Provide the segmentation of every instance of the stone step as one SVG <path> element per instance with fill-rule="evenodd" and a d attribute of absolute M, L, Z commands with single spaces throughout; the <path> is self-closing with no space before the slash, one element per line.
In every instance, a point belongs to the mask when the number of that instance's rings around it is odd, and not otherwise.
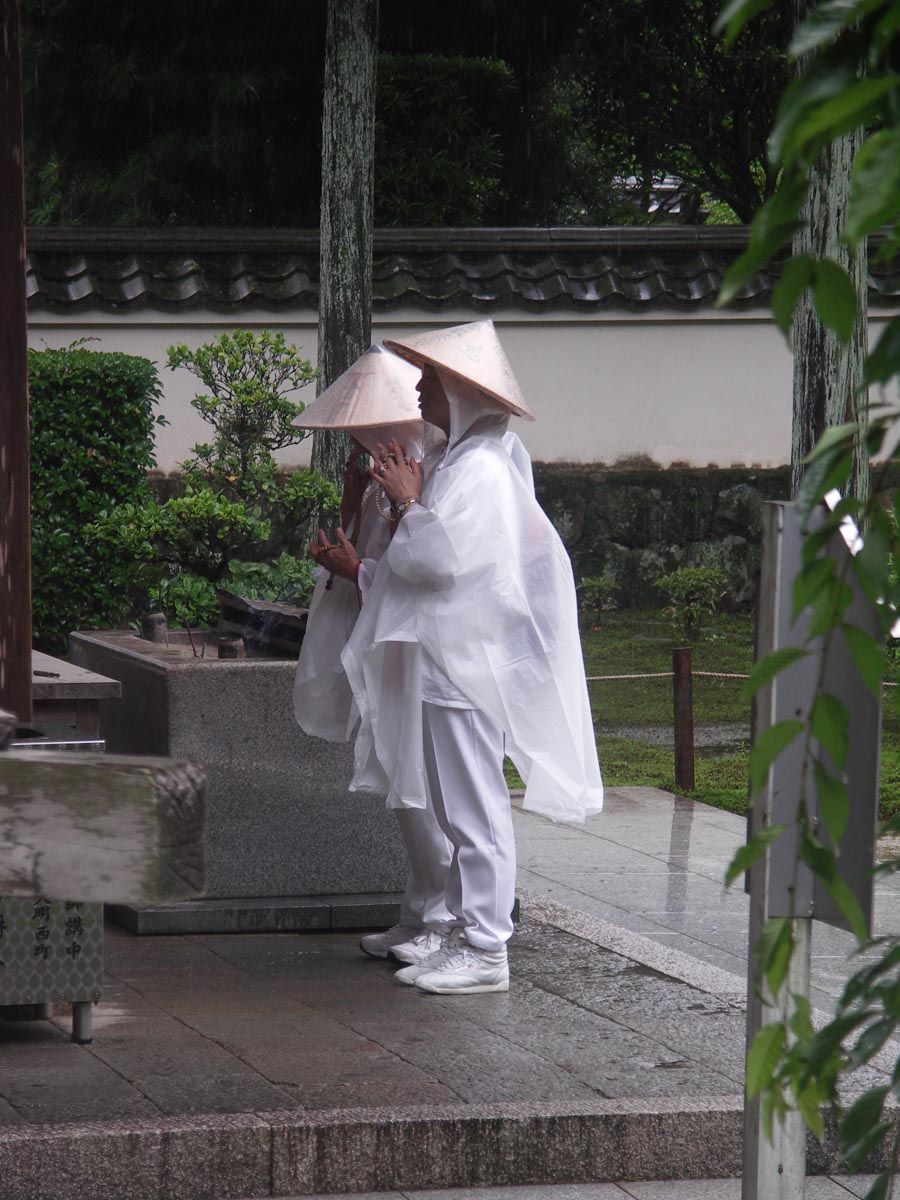
<path fill-rule="evenodd" d="M 264 1113 L 200 1116 L 0 1130 L 0 1176 L 3 1200 L 188 1200 L 340 1194 L 422 1189 L 736 1177 L 741 1168 L 742 1098 L 734 1097 L 598 1101 L 586 1106 L 528 1103 Z M 831 1137 L 824 1148 L 809 1140 L 809 1174 L 834 1173 L 839 1165 Z"/>

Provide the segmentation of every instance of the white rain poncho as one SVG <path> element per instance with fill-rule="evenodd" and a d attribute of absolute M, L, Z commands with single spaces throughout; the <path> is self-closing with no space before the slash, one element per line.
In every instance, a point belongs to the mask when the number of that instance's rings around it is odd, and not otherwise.
<path fill-rule="evenodd" d="M 579 820 L 601 809 L 603 794 L 578 632 L 576 599 L 571 565 L 557 533 L 535 499 L 528 455 L 518 438 L 506 432 L 509 417 L 472 386 L 438 370 L 451 406 L 450 438 L 429 426 L 421 503 L 408 509 L 379 565 L 342 659 L 361 717 L 352 790 L 386 793 L 392 806 L 419 807 L 426 805 L 422 732 L 422 651 L 427 652 L 456 689 L 504 731 L 507 751 L 526 783 L 524 807 L 557 820 Z"/>
<path fill-rule="evenodd" d="M 350 580 L 334 575 L 330 590 L 326 586 L 331 572 L 318 568 L 294 684 L 293 700 L 296 722 L 305 733 L 333 742 L 349 742 L 357 723 L 358 715 L 340 657 L 359 616 L 360 601 L 356 586 Z M 390 523 L 381 518 L 376 509 L 375 484 L 371 482 L 366 491 L 356 549 L 362 560 L 360 585 L 363 590 L 390 542 Z M 411 423 L 351 429 L 352 436 L 374 456 L 378 442 L 385 444 L 392 438 L 400 440 L 415 458 L 421 454 L 422 423 Z"/>

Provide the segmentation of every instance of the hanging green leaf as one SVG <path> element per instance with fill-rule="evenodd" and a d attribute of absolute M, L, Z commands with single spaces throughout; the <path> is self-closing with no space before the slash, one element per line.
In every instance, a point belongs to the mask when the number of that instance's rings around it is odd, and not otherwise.
<path fill-rule="evenodd" d="M 747 680 L 742 686 L 741 691 L 742 698 L 749 701 L 760 689 L 771 681 L 774 677 L 799 660 L 808 656 L 808 651 L 801 647 L 784 647 L 770 653 L 753 665 Z"/>
<path fill-rule="evenodd" d="M 806 521 L 814 508 L 821 504 L 825 496 L 833 489 L 842 490 L 845 486 L 853 466 L 853 449 L 835 446 L 822 456 L 811 461 L 804 474 L 795 502 L 801 520 Z"/>
<path fill-rule="evenodd" d="M 822 596 L 829 582 L 834 578 L 837 568 L 837 560 L 829 555 L 815 560 L 801 569 L 794 579 L 792 587 L 792 621 L 796 619 L 809 605 Z"/>
<path fill-rule="evenodd" d="M 788 157 L 787 147 L 795 142 L 795 132 L 799 125 L 826 102 L 840 97 L 848 87 L 852 86 L 856 77 L 854 64 L 838 62 L 819 65 L 818 69 L 804 73 L 787 86 L 779 104 L 768 146 L 770 161 L 781 163 Z"/>
<path fill-rule="evenodd" d="M 786 917 L 772 917 L 765 921 L 753 948 L 753 955 L 760 973 L 764 977 L 766 968 L 776 950 L 776 946 L 786 932 L 790 937 L 790 919 Z"/>
<path fill-rule="evenodd" d="M 868 508 L 866 535 L 860 552 L 852 558 L 853 571 L 864 593 L 870 602 L 877 605 L 884 598 L 886 586 L 889 582 L 890 562 L 890 552 L 894 535 L 890 518 L 877 502 Z"/>
<path fill-rule="evenodd" d="M 802 560 L 805 566 L 816 559 L 822 549 L 838 530 L 842 515 L 836 510 L 827 515 L 821 524 L 814 530 L 805 533 L 802 550 Z"/>
<path fill-rule="evenodd" d="M 821 594 L 814 603 L 807 633 L 809 639 L 828 636 L 853 601 L 853 590 L 844 580 L 833 578 L 825 583 Z"/>
<path fill-rule="evenodd" d="M 738 36 L 746 24 L 755 16 L 772 6 L 775 0 L 730 0 L 722 8 L 713 26 L 714 30 L 717 34 L 724 34 L 724 39 L 726 46 L 730 46 Z"/>
<path fill-rule="evenodd" d="M 821 762 L 816 760 L 813 765 L 814 775 L 819 805 L 819 814 L 825 828 L 834 845 L 837 846 L 844 834 L 849 816 L 849 798 L 846 787 L 840 780 L 830 774 Z"/>
<path fill-rule="evenodd" d="M 768 263 L 782 247 L 789 243 L 793 235 L 800 227 L 799 212 L 810 185 L 806 171 L 785 171 L 777 191 L 758 210 L 752 225 L 747 249 L 731 266 L 725 274 L 716 303 L 719 308 L 733 301 L 744 286 L 762 266 Z"/>
<path fill-rule="evenodd" d="M 854 1069 L 870 1061 L 881 1049 L 889 1038 L 893 1036 L 897 1028 L 897 1021 L 892 1018 L 885 1018 L 865 1028 L 850 1051 L 848 1062 L 848 1068 Z"/>
<path fill-rule="evenodd" d="M 809 1042 L 814 1035 L 814 1028 L 812 1022 L 812 1008 L 808 997 L 798 993 L 791 995 L 795 1010 L 790 1019 L 789 1028 L 797 1043 Z"/>
<path fill-rule="evenodd" d="M 813 284 L 814 277 L 815 261 L 810 254 L 801 254 L 793 256 L 785 265 L 779 280 L 772 292 L 770 305 L 776 325 L 785 335 L 789 334 L 796 304 L 802 293 Z"/>
<path fill-rule="evenodd" d="M 844 768 L 849 745 L 849 714 L 843 703 L 834 695 L 822 692 L 818 694 L 814 700 L 810 716 L 810 725 L 812 734 L 827 752 L 835 766 L 840 770 Z"/>
<path fill-rule="evenodd" d="M 821 1109 L 823 1101 L 819 1088 L 814 1085 L 810 1085 L 799 1092 L 796 1097 L 797 1108 L 809 1128 L 820 1142 L 824 1142 L 824 1121 Z"/>
<path fill-rule="evenodd" d="M 845 1008 L 854 1003 L 865 993 L 879 977 L 900 964 L 900 944 L 894 944 L 892 948 L 885 951 L 879 959 L 856 972 L 848 981 L 841 998 L 841 1006 Z"/>
<path fill-rule="evenodd" d="M 791 921 L 786 918 L 779 918 L 769 923 L 777 926 L 774 937 L 766 944 L 765 956 L 760 958 L 760 966 L 771 996 L 776 997 L 779 993 L 787 975 L 794 947 L 794 941 L 791 928 Z"/>
<path fill-rule="evenodd" d="M 884 651 L 881 644 L 874 639 L 869 633 L 855 625 L 845 623 L 841 627 L 843 635 L 861 677 L 869 690 L 876 698 L 880 697 L 885 665 Z"/>
<path fill-rule="evenodd" d="M 900 373 L 900 317 L 894 317 L 884 329 L 875 347 L 868 356 L 865 372 L 867 384 L 884 383 L 893 376 Z"/>
<path fill-rule="evenodd" d="M 860 148 L 854 162 L 850 198 L 843 230 L 844 240 L 853 244 L 897 218 L 897 197 L 900 192 L 900 128 L 893 127 L 878 131 L 869 136 Z"/>
<path fill-rule="evenodd" d="M 892 40 L 900 30 L 900 7 L 894 2 L 887 4 L 887 10 L 877 23 L 872 35 L 870 55 L 870 62 L 877 62 L 886 50 L 890 50 Z"/>
<path fill-rule="evenodd" d="M 747 1055 L 746 1072 L 746 1091 L 749 1098 L 754 1098 L 770 1083 L 786 1042 L 786 1029 L 783 1023 L 773 1023 L 764 1026 L 756 1033 Z"/>
<path fill-rule="evenodd" d="M 869 935 L 868 925 L 864 915 L 854 895 L 842 880 L 834 876 L 830 879 L 823 878 L 823 883 L 839 911 L 846 921 L 848 926 L 860 944 L 866 943 Z"/>
<path fill-rule="evenodd" d="M 840 446 L 845 449 L 852 446 L 854 437 L 860 432 L 860 424 L 856 422 L 849 422 L 833 426 L 825 430 L 810 453 L 803 459 L 804 463 L 809 464 L 832 451 L 835 447 Z"/>
<path fill-rule="evenodd" d="M 769 1096 L 773 1096 L 772 1114 L 778 1119 L 779 1123 L 783 1123 L 791 1107 L 786 1098 L 782 1089 L 774 1087 L 765 1092 L 764 1101 Z M 773 1139 L 773 1131 L 771 1119 L 766 1127 L 766 1135 L 771 1143 Z"/>
<path fill-rule="evenodd" d="M 798 58 L 831 43 L 841 32 L 884 4 L 884 0 L 827 0 L 817 6 L 796 31 L 789 48 L 789 52 L 793 57 Z"/>
<path fill-rule="evenodd" d="M 815 1073 L 826 1073 L 830 1065 L 840 1053 L 842 1043 L 845 1038 L 868 1019 L 869 1014 L 865 1012 L 857 1012 L 836 1017 L 813 1036 L 806 1057 L 809 1071 Z"/>
<path fill-rule="evenodd" d="M 728 867 L 725 878 L 725 887 L 730 886 L 737 878 L 748 870 L 765 853 L 767 848 L 785 832 L 785 825 L 778 824 L 770 827 L 753 836 L 747 843 L 739 848 Z"/>
<path fill-rule="evenodd" d="M 875 1176 L 874 1181 L 870 1184 L 869 1189 L 865 1195 L 864 1200 L 889 1200 L 890 1193 L 893 1189 L 893 1184 L 895 1176 L 892 1170 L 888 1169 Z"/>
<path fill-rule="evenodd" d="M 865 1139 L 872 1129 L 880 1120 L 885 1100 L 890 1089 L 888 1085 L 881 1085 L 865 1092 L 852 1104 L 840 1124 L 839 1131 L 839 1142 L 842 1155 L 849 1155 L 859 1143 Z"/>
<path fill-rule="evenodd" d="M 794 118 L 779 128 L 777 124 L 770 141 L 770 153 L 774 159 L 780 161 L 782 157 L 801 156 L 808 162 L 821 147 L 834 139 L 852 131 L 879 115 L 884 97 L 900 85 L 900 77 L 892 74 L 884 76 L 869 75 L 847 86 L 846 73 L 854 70 L 853 64 L 842 64 L 821 77 L 823 94 L 837 84 L 838 91 L 811 105 L 805 113 L 793 114 Z"/>
<path fill-rule="evenodd" d="M 859 303 L 855 288 L 847 271 L 838 264 L 828 259 L 820 259 L 815 262 L 812 287 L 813 303 L 819 318 L 826 327 L 832 330 L 843 343 L 848 342 L 853 332 L 859 313 Z"/>
<path fill-rule="evenodd" d="M 805 730 L 805 723 L 794 718 L 776 723 L 765 730 L 755 742 L 750 753 L 750 776 L 752 793 L 756 794 L 765 784 L 770 767 L 775 758 Z"/>

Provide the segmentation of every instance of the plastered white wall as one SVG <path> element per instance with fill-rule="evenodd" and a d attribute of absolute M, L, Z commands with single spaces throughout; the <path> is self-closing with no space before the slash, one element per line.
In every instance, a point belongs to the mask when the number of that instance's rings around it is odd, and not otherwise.
<path fill-rule="evenodd" d="M 514 424 L 535 460 L 610 463 L 643 455 L 666 467 L 677 461 L 696 466 L 737 464 L 775 466 L 790 460 L 791 361 L 788 347 L 763 308 L 734 315 L 705 309 L 698 312 L 506 313 L 492 315 L 536 422 Z M 147 357 L 158 364 L 165 397 L 160 409 L 170 422 L 157 433 L 157 463 L 164 472 L 171 472 L 210 431 L 190 405 L 197 381 L 186 371 L 170 372 L 165 365 L 167 346 L 180 341 L 194 347 L 235 326 L 278 329 L 315 363 L 315 312 L 225 314 L 194 309 L 187 314 L 141 313 L 64 316 L 35 312 L 29 320 L 29 341 L 33 347 L 65 345 L 80 337 L 94 338 L 89 347 Z M 373 341 L 473 319 L 471 310 L 444 311 L 433 316 L 411 308 L 375 315 Z M 306 464 L 310 452 L 308 443 L 281 452 L 285 465 Z M 875 314 L 869 321 L 873 340 L 885 322 Z"/>

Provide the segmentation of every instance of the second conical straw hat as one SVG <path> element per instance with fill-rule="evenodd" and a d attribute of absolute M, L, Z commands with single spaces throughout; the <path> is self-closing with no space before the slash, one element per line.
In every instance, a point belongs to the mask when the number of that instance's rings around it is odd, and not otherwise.
<path fill-rule="evenodd" d="M 517 415 L 533 420 L 533 415 L 528 408 L 491 320 L 484 320 L 427 332 L 406 338 L 385 340 L 384 345 L 396 354 L 420 367 L 427 363 L 450 372 L 474 384 L 489 396 L 497 400 Z"/>
<path fill-rule="evenodd" d="M 292 424 L 304 428 L 349 428 L 399 424 L 421 420 L 416 387 L 420 374 L 415 368 L 379 346 L 372 346 L 314 400 L 310 402 Z"/>

